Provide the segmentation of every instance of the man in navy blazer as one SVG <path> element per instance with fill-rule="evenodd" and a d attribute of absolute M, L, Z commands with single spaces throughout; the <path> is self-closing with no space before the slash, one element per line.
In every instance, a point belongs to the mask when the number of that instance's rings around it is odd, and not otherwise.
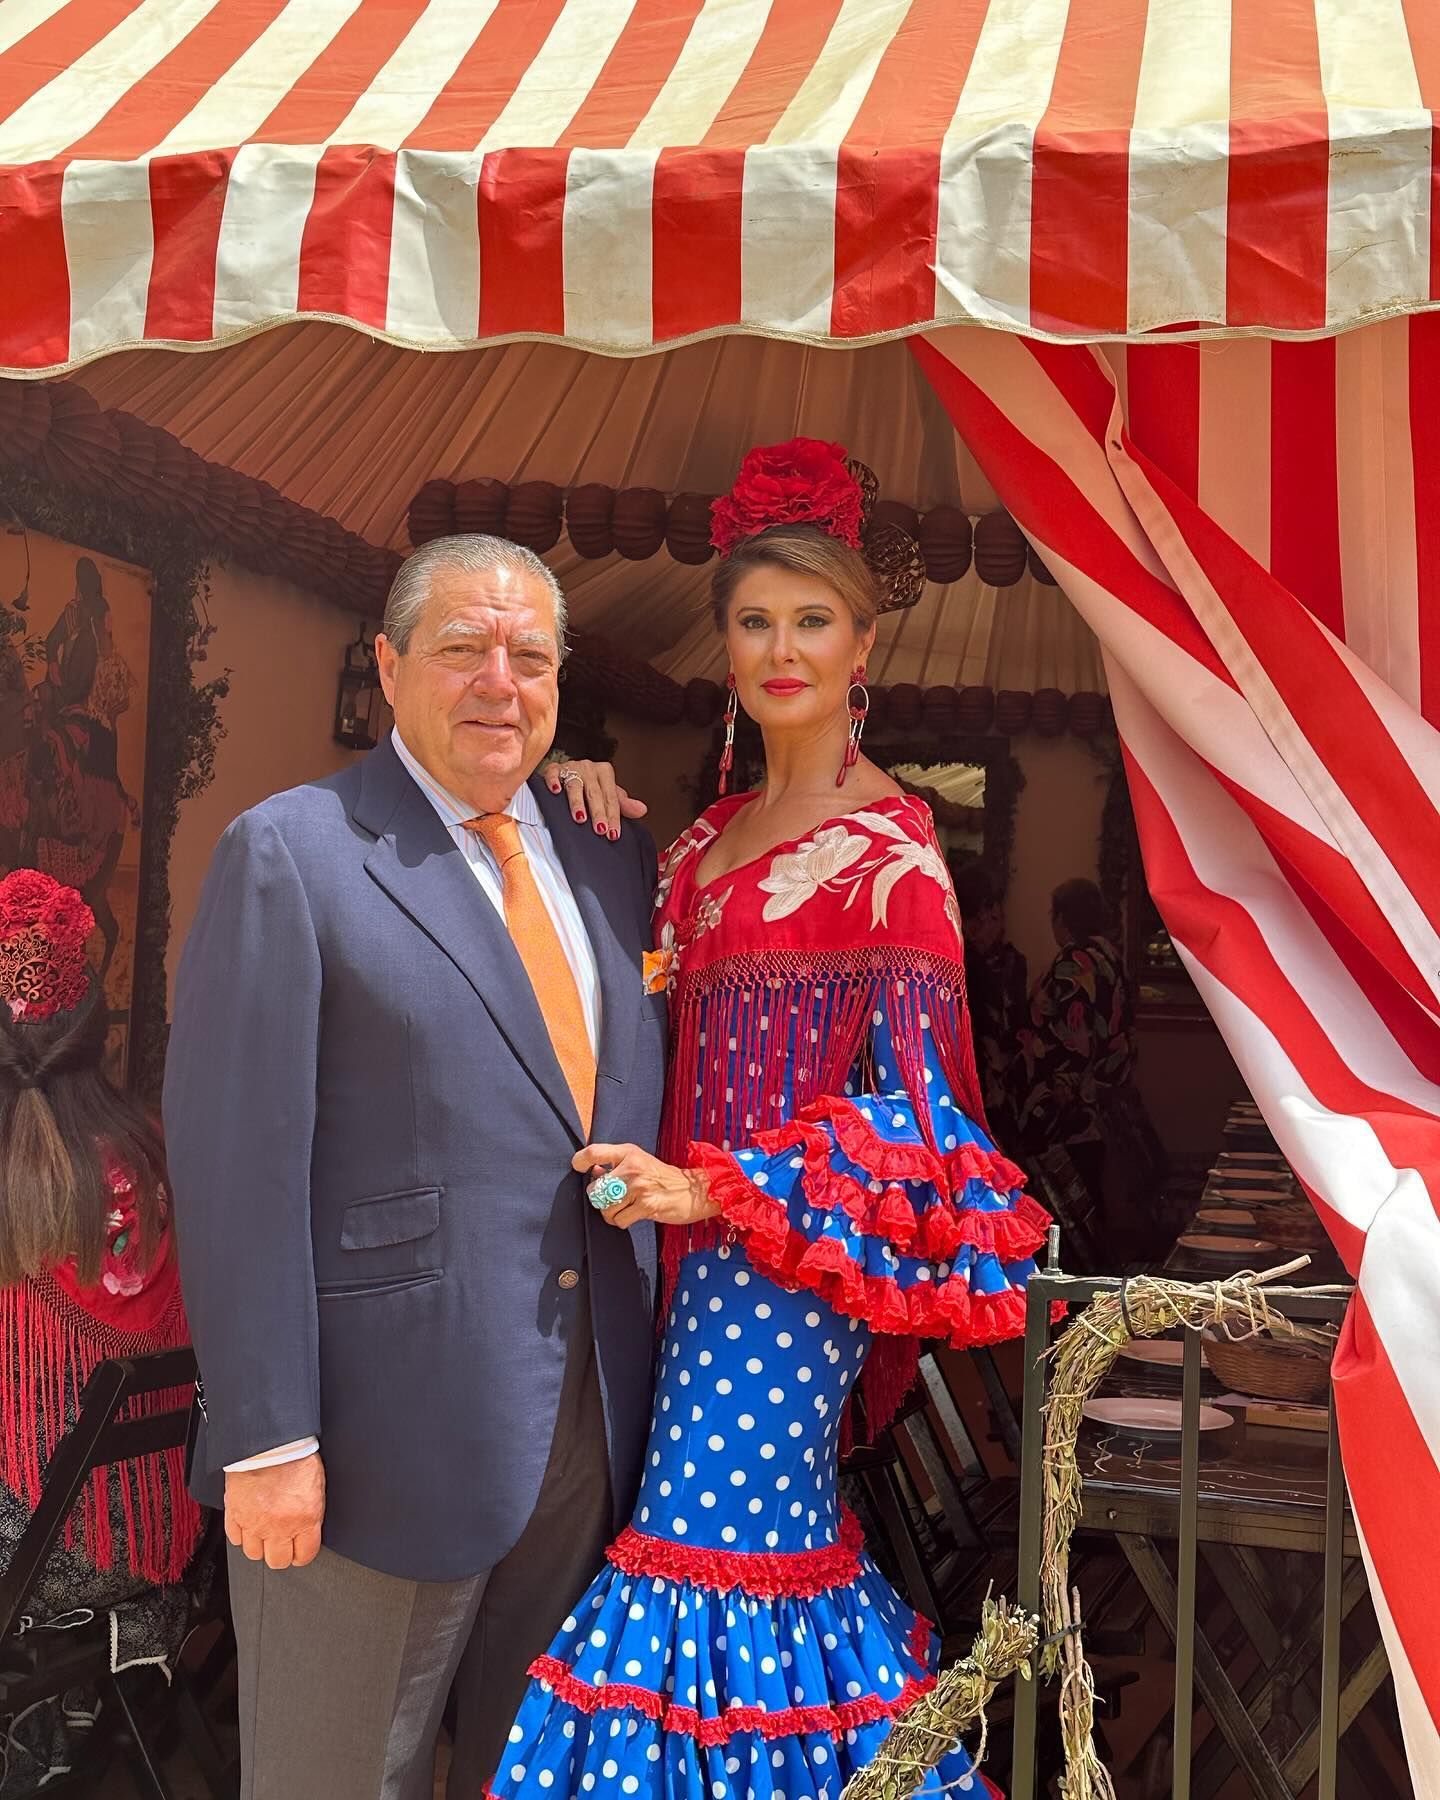
<path fill-rule="evenodd" d="M 644 991 L 655 850 L 642 829 L 602 837 L 534 776 L 554 737 L 565 623 L 563 595 L 539 557 L 503 540 L 467 536 L 427 544 L 397 574 L 377 655 L 397 729 L 367 759 L 335 777 L 277 795 L 234 821 L 217 848 L 179 972 L 164 1108 L 184 1289 L 201 1371 L 204 1416 L 193 1476 L 201 1499 L 224 1504 L 238 1642 L 244 1800 L 430 1800 L 435 1737 L 452 1682 L 460 1698 L 450 1800 L 478 1800 L 497 1760 L 532 1658 L 542 1653 L 632 1507 L 648 1424 L 653 1356 L 654 1237 L 604 1227 L 570 1162 L 587 1138 L 538 997 L 564 958 L 594 1057 L 593 1141 L 654 1143 L 666 1041 L 663 999 Z M 477 824 L 508 812 L 558 947 L 535 982 L 506 923 L 506 879 Z"/>

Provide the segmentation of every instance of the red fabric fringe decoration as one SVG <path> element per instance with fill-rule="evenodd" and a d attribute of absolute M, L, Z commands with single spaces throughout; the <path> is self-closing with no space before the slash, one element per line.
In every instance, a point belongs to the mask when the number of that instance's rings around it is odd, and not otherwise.
<path fill-rule="evenodd" d="M 178 1284 L 170 1274 L 171 1298 L 151 1330 L 126 1332 L 96 1318 L 43 1275 L 0 1290 L 0 1367 L 6 1372 L 0 1387 L 0 1479 L 33 1509 L 39 1504 L 44 1472 L 78 1407 L 81 1391 L 102 1361 L 186 1345 L 189 1340 Z M 128 1566 L 145 1581 L 165 1585 L 181 1578 L 200 1535 L 201 1513 L 186 1489 L 184 1447 L 95 1469 L 66 1528 L 67 1549 L 80 1539 L 87 1560 L 104 1572 L 116 1566 L 111 1504 L 118 1490 L 127 1533 Z M 189 1392 L 176 1390 L 138 1397 L 122 1416 L 147 1417 L 189 1404 Z"/>
<path fill-rule="evenodd" d="M 858 1559 L 864 1543 L 863 1530 L 854 1514 L 842 1506 L 838 1542 L 817 1549 L 797 1552 L 731 1552 L 645 1535 L 628 1526 L 608 1549 L 607 1558 L 614 1567 L 633 1576 L 658 1577 L 718 1591 L 740 1590 L 752 1597 L 771 1599 L 782 1597 L 812 1598 L 831 1588 L 849 1585 L 858 1575 Z"/>
<path fill-rule="evenodd" d="M 579 1681 L 570 1666 L 547 1654 L 529 1668 L 530 1678 L 547 1683 L 562 1701 L 590 1717 L 599 1711 L 632 1708 L 660 1724 L 663 1731 L 692 1738 L 705 1747 L 716 1748 L 744 1733 L 759 1733 L 765 1740 L 824 1732 L 837 1739 L 846 1732 L 897 1715 L 936 1685 L 936 1676 L 927 1671 L 934 1628 L 917 1614 L 908 1645 L 910 1655 L 927 1673 L 910 1677 L 894 1700 L 870 1694 L 832 1706 L 817 1705 L 771 1712 L 756 1706 L 734 1706 L 718 1715 L 702 1716 L 693 1708 L 672 1703 L 659 1693 L 629 1685 Z"/>

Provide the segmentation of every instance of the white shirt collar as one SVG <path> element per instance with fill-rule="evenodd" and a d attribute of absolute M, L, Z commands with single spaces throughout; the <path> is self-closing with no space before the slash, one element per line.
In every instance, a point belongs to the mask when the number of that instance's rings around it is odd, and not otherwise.
<path fill-rule="evenodd" d="M 476 815 L 473 808 L 467 806 L 428 773 L 405 745 L 398 728 L 394 727 L 391 735 L 396 754 L 448 828 L 457 829 Z M 510 800 L 501 810 L 522 825 L 542 826 L 544 821 L 537 799 L 527 783 L 522 783 Z"/>

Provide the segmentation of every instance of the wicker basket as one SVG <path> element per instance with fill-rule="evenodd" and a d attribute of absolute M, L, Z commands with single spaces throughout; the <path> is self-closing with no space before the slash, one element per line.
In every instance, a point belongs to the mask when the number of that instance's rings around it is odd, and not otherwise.
<path fill-rule="evenodd" d="M 1326 1396 L 1330 1376 L 1330 1357 L 1316 1346 L 1278 1339 L 1264 1334 L 1234 1342 L 1218 1332 L 1205 1331 L 1205 1358 L 1216 1377 L 1232 1390 L 1255 1397 L 1303 1403 L 1321 1402 Z"/>

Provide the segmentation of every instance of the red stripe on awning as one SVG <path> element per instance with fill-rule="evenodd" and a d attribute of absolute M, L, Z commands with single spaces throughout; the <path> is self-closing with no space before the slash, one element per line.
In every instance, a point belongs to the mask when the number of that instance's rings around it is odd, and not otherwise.
<path fill-rule="evenodd" d="M 1198 496 L 1200 437 L 1200 349 L 1197 345 L 1147 344 L 1130 346 L 1126 353 L 1127 424 L 1133 441 L 1192 501 Z"/>
<path fill-rule="evenodd" d="M 1227 318 L 1235 326 L 1268 324 L 1296 331 L 1324 326 L 1329 183 L 1329 125 L 1322 85 L 1313 0 L 1232 0 L 1232 26 L 1227 285 Z"/>
<path fill-rule="evenodd" d="M 592 87 L 558 142 L 567 147 L 618 148 L 625 146 L 654 103 L 685 46 L 705 0 L 638 0 Z"/>
<path fill-rule="evenodd" d="M 307 144 L 322 142 L 338 130 L 360 94 L 377 78 L 428 4 L 428 0 L 386 0 L 383 7 L 360 6 L 322 48 L 250 140 L 255 142 Z"/>
<path fill-rule="evenodd" d="M 1336 429 L 1335 340 L 1322 339 L 1310 342 L 1274 344 L 1271 354 L 1271 507 L 1270 568 L 1276 579 L 1342 639 L 1345 631 L 1340 540 Z"/>
<path fill-rule="evenodd" d="M 147 300 L 146 337 L 152 339 L 201 343 L 213 333 L 217 253 L 231 158 L 217 153 L 207 156 L 156 157 L 150 164 L 150 193 L 154 243 Z"/>
<path fill-rule="evenodd" d="M 911 319 L 934 312 L 941 150 L 972 63 L 989 0 L 916 0 L 883 56 L 838 157 L 835 232 L 835 282 L 831 330 L 838 337 L 903 328 Z"/>
<path fill-rule="evenodd" d="M 563 223 L 568 155 L 550 150 L 506 149 L 484 157 L 478 196 L 481 265 L 480 334 L 490 336 L 536 331 L 562 335 L 565 321 L 564 299 L 565 281 Z"/>
<path fill-rule="evenodd" d="M 1140 72 L 1148 0 L 1071 0 L 1049 105 L 1036 130 L 1033 151 L 1030 248 L 1032 321 L 1042 329 L 1125 331 L 1129 312 L 1129 139 Z"/>
<path fill-rule="evenodd" d="M 300 313 L 340 314 L 381 330 L 386 325 L 395 188 L 395 156 L 367 148 L 331 146 L 325 150 L 315 171 L 315 193 L 303 233 L 297 306 Z"/>
<path fill-rule="evenodd" d="M 135 144 L 157 147 L 193 109 L 197 98 L 214 85 L 254 43 L 285 7 L 286 0 L 251 0 L 244 8 L 220 4 L 203 18 L 136 84 L 128 89 L 100 120 L 70 147 L 71 156 L 101 159 L 133 157 Z"/>
<path fill-rule="evenodd" d="M 663 150 L 655 164 L 652 200 L 652 332 L 658 343 L 737 322 L 742 310 L 742 226 L 744 151 L 719 148 Z"/>
<path fill-rule="evenodd" d="M 563 9 L 564 0 L 501 0 L 416 128 L 406 137 L 408 149 L 476 149 L 502 112 L 520 80 L 543 47 Z"/>

